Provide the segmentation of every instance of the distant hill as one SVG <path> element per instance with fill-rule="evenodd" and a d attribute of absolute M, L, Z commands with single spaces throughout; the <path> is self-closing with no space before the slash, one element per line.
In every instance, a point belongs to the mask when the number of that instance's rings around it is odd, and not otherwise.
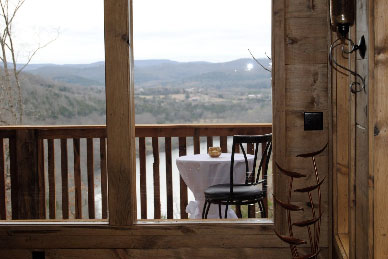
<path fill-rule="evenodd" d="M 271 74 L 261 68 L 250 59 L 241 59 L 222 63 L 200 62 L 179 62 L 168 60 L 135 60 L 135 83 L 136 123 L 197 123 L 230 122 L 267 122 L 271 120 Z M 44 64 L 30 64 L 21 75 L 25 113 L 24 123 L 31 124 L 105 124 L 105 91 L 104 86 L 105 66 L 103 61 L 91 64 L 64 65 Z M 264 65 L 268 66 L 269 60 L 260 60 Z M 252 64 L 250 71 L 247 64 Z"/>
<path fill-rule="evenodd" d="M 152 87 L 161 87 L 165 86 L 181 88 L 186 86 L 195 87 L 245 87 L 249 88 L 256 87 L 269 87 L 270 74 L 257 65 L 252 59 L 240 59 L 232 61 L 219 63 L 203 62 L 180 62 L 168 60 L 135 60 L 135 88 Z M 59 82 L 83 86 L 104 86 L 105 82 L 105 66 L 104 61 L 90 64 L 63 65 L 45 64 L 32 64 L 27 67 L 25 71 L 32 74 L 41 76 Z M 261 59 L 260 61 L 263 65 L 268 66 L 269 59 Z M 254 67 L 249 71 L 246 68 L 250 62 Z"/>

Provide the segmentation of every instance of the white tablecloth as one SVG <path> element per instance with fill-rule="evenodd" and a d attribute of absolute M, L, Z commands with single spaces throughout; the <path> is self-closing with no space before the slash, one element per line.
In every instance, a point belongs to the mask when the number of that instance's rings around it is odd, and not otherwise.
<path fill-rule="evenodd" d="M 194 195 L 196 201 L 190 201 L 186 208 L 186 212 L 189 213 L 189 218 L 198 219 L 202 218 L 202 212 L 205 199 L 204 192 L 208 187 L 212 185 L 229 183 L 230 179 L 230 171 L 231 153 L 223 153 L 217 158 L 213 158 L 206 154 L 191 155 L 179 157 L 176 162 L 178 168 L 181 176 Z M 245 182 L 245 174 L 246 174 L 244 158 L 243 154 L 235 154 L 234 169 L 234 183 L 236 184 Z M 210 208 L 208 218 L 219 218 L 218 205 L 213 204 Z M 228 212 L 228 218 L 237 218 L 237 217 L 233 210 L 229 209 Z M 250 169 L 252 168 L 253 160 L 253 155 L 247 155 Z M 223 217 L 225 209 L 223 206 L 222 215 Z"/>

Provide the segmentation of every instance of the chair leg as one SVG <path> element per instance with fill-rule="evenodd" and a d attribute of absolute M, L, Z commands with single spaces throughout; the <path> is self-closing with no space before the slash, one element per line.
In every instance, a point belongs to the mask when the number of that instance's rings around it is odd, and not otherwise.
<path fill-rule="evenodd" d="M 266 218 L 267 216 L 267 212 L 265 210 L 264 201 L 262 200 L 260 201 L 259 201 L 261 205 L 261 216 L 262 218 Z"/>
<path fill-rule="evenodd" d="M 219 203 L 219 218 L 222 219 L 221 207 L 221 203 Z"/>
<path fill-rule="evenodd" d="M 225 220 L 227 217 L 228 205 L 227 203 L 225 210 L 225 218 L 224 216 Z"/>
<path fill-rule="evenodd" d="M 208 205 L 206 210 L 205 219 L 207 219 L 209 210 L 210 208 L 211 203 L 209 200 Z"/>
<path fill-rule="evenodd" d="M 207 204 L 207 201 L 205 201 L 202 214 L 202 219 L 206 218 L 205 217 L 205 213 Z"/>
<path fill-rule="evenodd" d="M 261 218 L 263 218 L 263 208 L 261 202 L 262 201 L 258 201 L 258 206 L 261 214 Z"/>

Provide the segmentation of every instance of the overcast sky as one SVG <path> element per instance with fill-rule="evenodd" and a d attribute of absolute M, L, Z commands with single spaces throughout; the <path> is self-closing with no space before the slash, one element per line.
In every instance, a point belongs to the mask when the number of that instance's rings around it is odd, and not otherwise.
<path fill-rule="evenodd" d="M 263 57 L 266 51 L 270 55 L 271 21 L 271 0 L 134 0 L 134 41 L 135 59 L 168 59 L 180 61 L 227 61 L 241 58 L 250 57 L 248 47 L 258 57 Z M 58 38 L 47 47 L 41 50 L 33 59 L 32 63 L 55 63 L 60 64 L 73 63 L 90 63 L 104 60 L 103 17 L 103 0 L 26 0 L 16 19 L 14 28 L 17 45 L 20 50 L 18 54 L 20 63 L 24 62 L 28 51 L 56 37 L 59 30 Z"/>

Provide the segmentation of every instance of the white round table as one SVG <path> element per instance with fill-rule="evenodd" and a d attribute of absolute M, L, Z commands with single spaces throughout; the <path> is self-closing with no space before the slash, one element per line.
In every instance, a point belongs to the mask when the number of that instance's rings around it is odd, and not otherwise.
<path fill-rule="evenodd" d="M 189 213 L 189 219 L 198 219 L 202 218 L 202 212 L 205 200 L 204 191 L 210 186 L 218 184 L 225 184 L 230 182 L 230 171 L 231 153 L 223 153 L 219 156 L 221 157 L 213 158 L 206 154 L 201 154 L 184 156 L 177 158 L 176 163 L 182 178 L 193 193 L 196 201 L 190 201 L 186 208 L 186 212 Z M 233 180 L 234 184 L 240 184 L 245 182 L 245 176 L 246 172 L 244 156 L 241 154 L 236 153 L 234 160 L 234 178 Z M 209 211 L 208 218 L 219 218 L 218 205 L 212 204 Z M 233 210 L 229 208 L 227 216 L 229 218 L 237 218 L 237 217 Z M 251 170 L 254 156 L 252 155 L 247 155 L 250 170 Z M 225 207 L 221 210 L 224 211 Z"/>

